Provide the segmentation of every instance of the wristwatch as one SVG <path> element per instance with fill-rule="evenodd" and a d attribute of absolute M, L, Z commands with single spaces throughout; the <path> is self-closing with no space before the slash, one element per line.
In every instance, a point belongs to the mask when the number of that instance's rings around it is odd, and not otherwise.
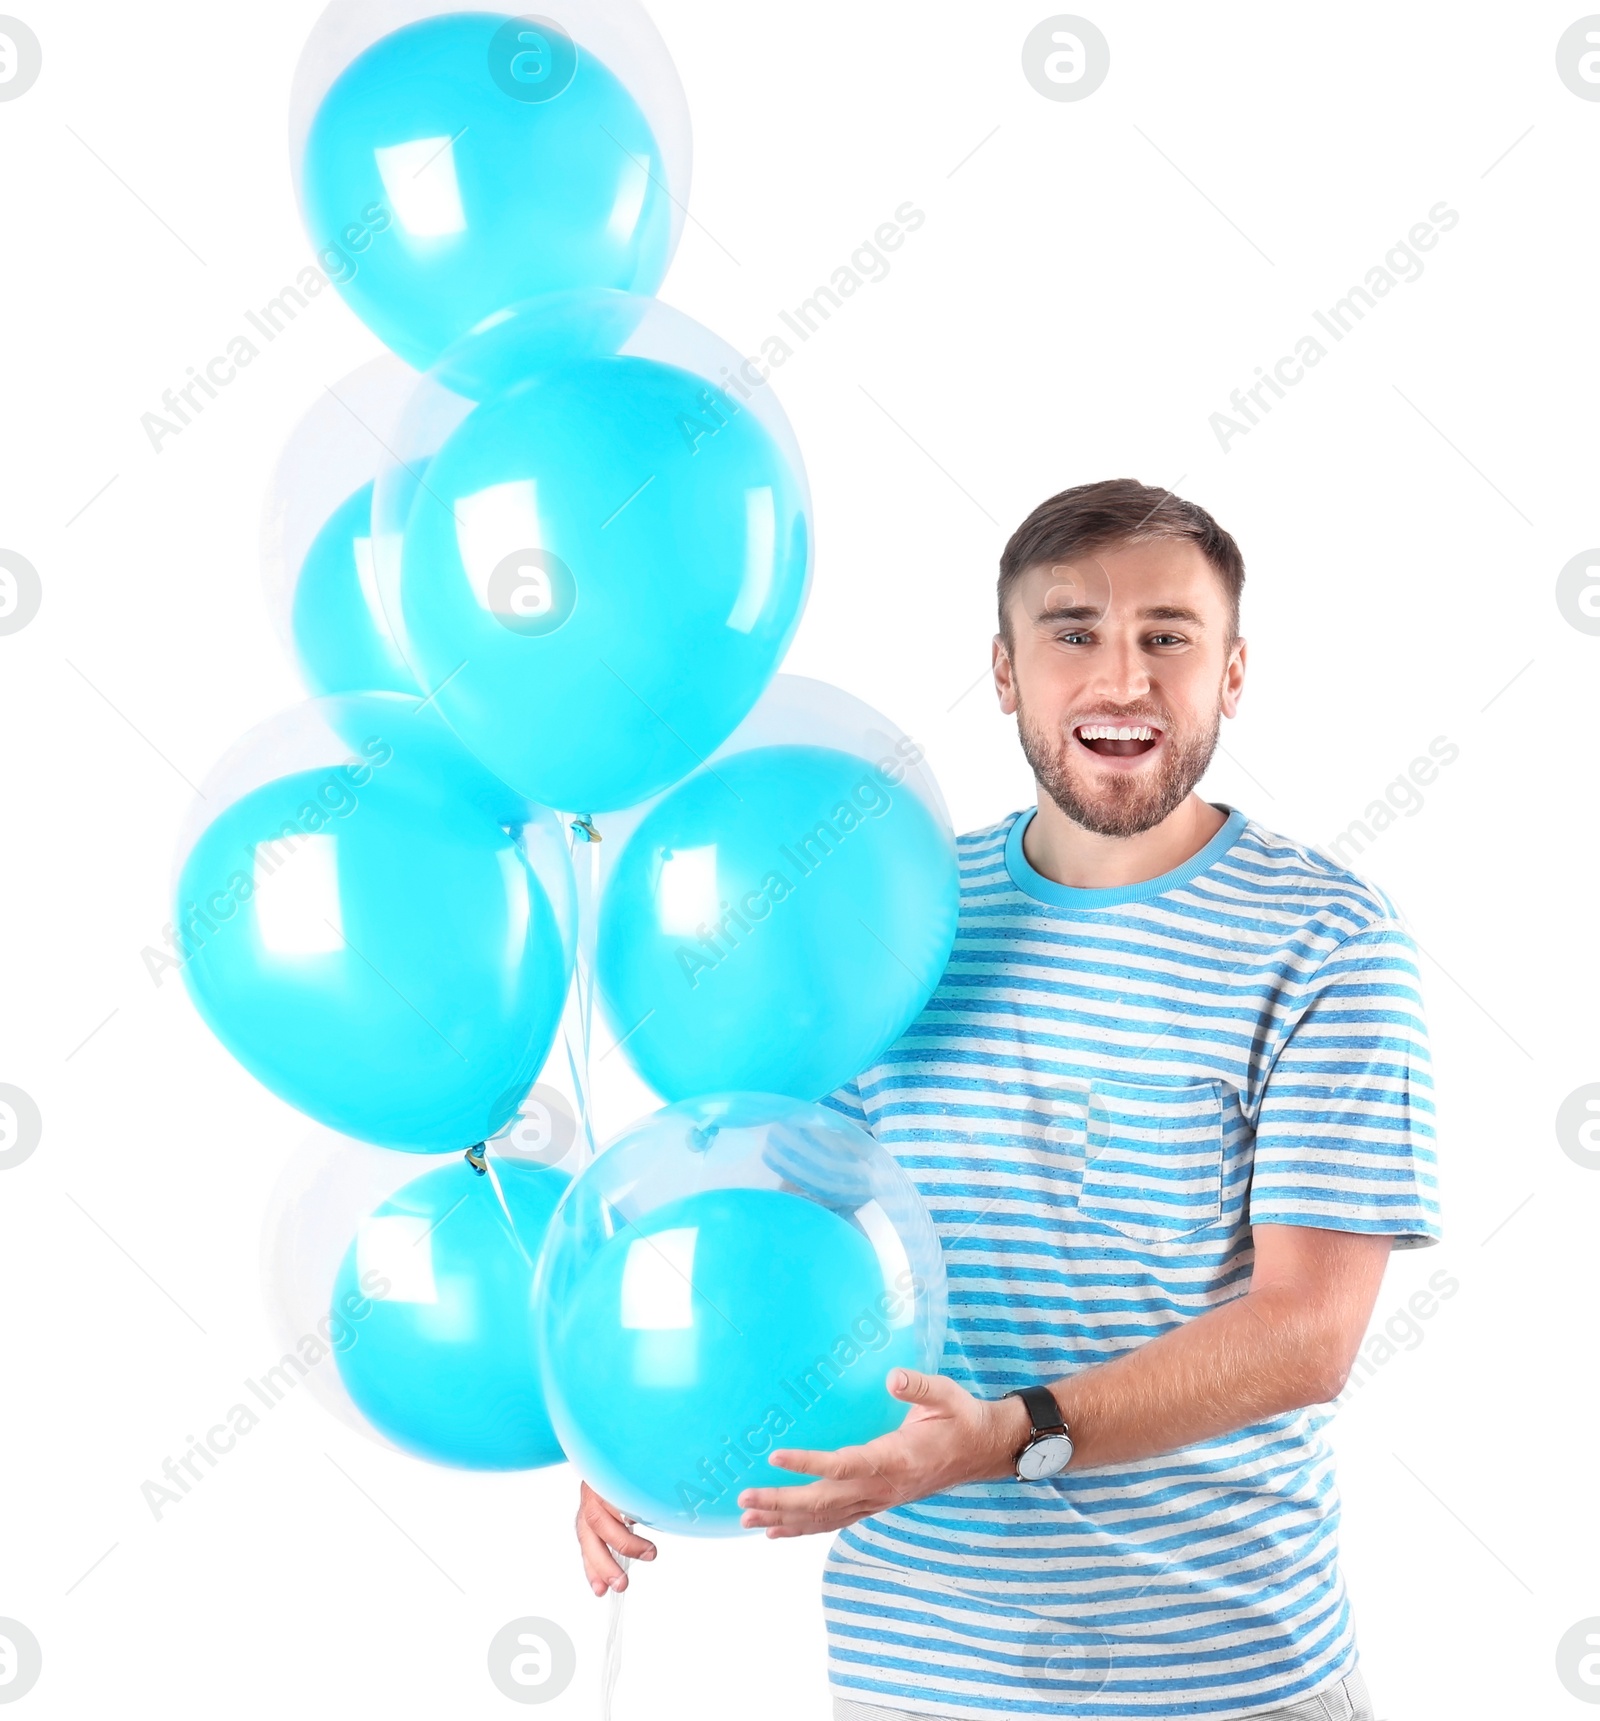
<path fill-rule="evenodd" d="M 1073 1455 L 1073 1444 L 1054 1395 L 1043 1385 L 1035 1385 L 1005 1393 L 1006 1397 L 1019 1397 L 1028 1408 L 1034 1431 L 1015 1459 L 1015 1474 L 1019 1480 L 1032 1481 L 1054 1477 L 1065 1469 Z"/>

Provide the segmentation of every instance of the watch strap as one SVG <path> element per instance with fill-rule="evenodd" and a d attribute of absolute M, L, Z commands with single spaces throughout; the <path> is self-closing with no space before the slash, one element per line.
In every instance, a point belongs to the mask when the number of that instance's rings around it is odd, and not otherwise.
<path fill-rule="evenodd" d="M 1048 1434 L 1058 1434 L 1068 1432 L 1058 1403 L 1048 1388 L 1042 1385 L 1034 1385 L 1009 1391 L 1005 1396 L 1016 1396 L 1022 1400 L 1029 1413 L 1033 1428 L 1033 1440 Z"/>

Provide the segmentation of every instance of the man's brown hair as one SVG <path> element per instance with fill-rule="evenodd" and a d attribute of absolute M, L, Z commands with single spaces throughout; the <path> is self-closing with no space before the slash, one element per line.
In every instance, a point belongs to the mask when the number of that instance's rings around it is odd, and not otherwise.
<path fill-rule="evenodd" d="M 1013 533 L 1001 554 L 997 592 L 1001 635 L 1009 651 L 1014 646 L 1006 604 L 1016 581 L 1025 570 L 1045 562 L 1067 562 L 1098 550 L 1158 539 L 1179 539 L 1194 543 L 1220 578 L 1229 606 L 1228 651 L 1239 637 L 1240 600 L 1246 571 L 1236 541 L 1202 508 L 1163 489 L 1151 488 L 1133 479 L 1110 479 L 1068 488 L 1042 502 Z"/>

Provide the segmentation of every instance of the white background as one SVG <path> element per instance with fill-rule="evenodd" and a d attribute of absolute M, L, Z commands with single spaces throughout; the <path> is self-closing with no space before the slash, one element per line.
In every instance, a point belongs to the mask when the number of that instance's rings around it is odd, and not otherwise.
<path fill-rule="evenodd" d="M 1121 474 L 1172 487 L 1210 508 L 1244 548 L 1250 678 L 1204 791 L 1297 838 L 1325 844 L 1442 734 L 1461 755 L 1356 864 L 1395 896 L 1419 939 L 1436 1063 L 1447 1242 L 1392 1267 L 1379 1322 L 1441 1265 L 1461 1286 L 1340 1416 L 1345 1557 L 1369 1684 L 1390 1721 L 1582 1714 L 1554 1674 L 1560 1635 L 1600 1608 L 1595 1430 L 1599 1176 L 1561 1154 L 1552 1124 L 1560 1100 L 1600 1074 L 1594 886 L 1598 639 L 1567 624 L 1553 599 L 1557 570 L 1596 541 L 1595 178 L 1600 112 L 1557 80 L 1554 44 L 1579 12 L 1550 4 L 1308 7 L 1085 3 L 1112 46 L 1110 77 L 1087 101 L 1047 102 L 1024 81 L 1018 55 L 1041 5 L 656 0 L 696 130 L 692 217 L 662 295 L 749 352 L 906 199 L 927 212 L 923 228 L 776 377 L 815 488 L 819 552 L 811 601 L 786 667 L 844 685 L 924 743 L 962 830 L 1032 802 L 1033 784 L 985 677 L 998 550 L 1026 511 L 1065 485 Z M 0 641 L 0 1078 L 32 1093 L 45 1117 L 42 1148 L 0 1179 L 0 1613 L 24 1620 L 45 1647 L 31 1714 L 510 1714 L 484 1670 L 488 1639 L 515 1615 L 551 1617 L 577 1641 L 579 1673 L 551 1716 L 596 1716 L 607 1607 L 585 1588 L 573 1543 L 571 1472 L 481 1478 L 427 1467 L 362 1440 L 298 1394 L 157 1523 L 139 1489 L 273 1361 L 255 1263 L 265 1197 L 307 1125 L 248 1078 L 202 1028 L 177 979 L 154 987 L 139 954 L 160 939 L 171 845 L 196 781 L 240 732 L 300 695 L 267 621 L 257 563 L 262 492 L 285 435 L 319 392 L 379 349 L 328 291 L 184 434 L 153 453 L 139 422 L 310 260 L 291 196 L 283 135 L 290 75 L 315 5 L 15 3 L 44 44 L 41 81 L 0 113 L 6 362 L 0 433 L 0 541 L 40 569 L 45 602 L 32 626 Z M 627 1599 L 619 1718 L 827 1716 L 817 1540 L 665 1544 Z M 1259 428 L 1222 451 L 1207 423 L 1443 198 L 1458 226 Z M 639 1110 L 639 1093 L 616 1083 L 599 1095 L 607 1130 Z"/>

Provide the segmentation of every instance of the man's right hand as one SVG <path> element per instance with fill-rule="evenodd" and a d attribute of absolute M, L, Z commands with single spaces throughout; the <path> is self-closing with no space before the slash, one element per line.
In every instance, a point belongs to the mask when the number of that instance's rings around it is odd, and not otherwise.
<path fill-rule="evenodd" d="M 600 1597 L 610 1589 L 620 1592 L 627 1588 L 628 1577 L 614 1555 L 651 1560 L 657 1553 L 655 1545 L 634 1533 L 624 1516 L 585 1483 L 581 1488 L 576 1528 L 586 1575 L 595 1594 Z"/>

